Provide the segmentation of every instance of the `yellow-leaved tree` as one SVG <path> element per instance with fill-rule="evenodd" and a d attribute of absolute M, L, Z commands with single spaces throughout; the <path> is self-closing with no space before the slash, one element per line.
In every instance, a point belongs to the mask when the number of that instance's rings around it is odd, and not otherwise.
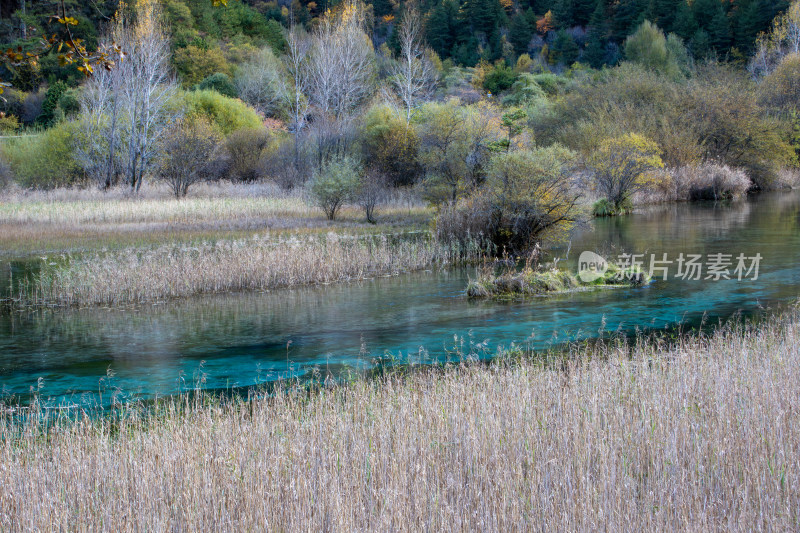
<path fill-rule="evenodd" d="M 601 214 L 619 214 L 629 209 L 632 195 L 648 187 L 653 177 L 653 172 L 664 167 L 657 144 L 644 136 L 634 133 L 629 133 L 622 136 L 606 139 L 590 157 L 588 163 L 596 191 L 606 200 L 610 209 Z"/>

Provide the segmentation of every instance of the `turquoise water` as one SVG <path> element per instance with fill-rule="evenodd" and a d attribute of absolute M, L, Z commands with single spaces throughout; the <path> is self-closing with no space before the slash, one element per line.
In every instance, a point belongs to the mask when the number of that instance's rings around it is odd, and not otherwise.
<path fill-rule="evenodd" d="M 678 266 L 670 265 L 670 278 L 642 288 L 571 294 L 506 303 L 466 300 L 463 290 L 476 269 L 426 272 L 354 283 L 253 294 L 223 295 L 128 309 L 47 310 L 0 315 L 0 395 L 26 403 L 35 389 L 52 403 L 106 404 L 115 394 L 119 399 L 160 397 L 200 386 L 215 389 L 245 387 L 292 375 L 370 368 L 379 359 L 419 362 L 447 358 L 455 344 L 482 344 L 487 354 L 514 341 L 536 348 L 610 332 L 632 333 L 638 329 L 667 328 L 680 324 L 697 325 L 795 302 L 800 296 L 800 194 L 771 194 L 733 205 L 694 204 L 656 208 L 626 217 L 594 221 L 593 227 L 577 229 L 569 245 L 559 250 L 560 266 L 576 270 L 578 254 L 587 249 L 612 258 L 623 252 L 663 256 L 676 260 L 679 254 L 761 254 L 758 280 L 685 280 L 673 278 Z"/>

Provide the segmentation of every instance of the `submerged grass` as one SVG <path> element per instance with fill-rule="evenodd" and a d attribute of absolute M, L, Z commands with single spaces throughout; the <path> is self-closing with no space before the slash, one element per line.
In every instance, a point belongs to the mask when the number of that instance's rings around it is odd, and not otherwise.
<path fill-rule="evenodd" d="M 466 363 L 435 372 L 391 374 L 309 393 L 289 390 L 269 398 L 241 402 L 182 397 L 144 414 L 132 406 L 113 419 L 50 417 L 35 411 L 22 423 L 10 412 L 0 417 L 0 530 L 183 530 L 366 531 L 422 530 L 707 531 L 796 530 L 800 524 L 800 372 L 800 314 L 794 313 L 758 326 L 730 326 L 712 335 L 680 339 L 668 347 L 653 341 L 572 347 L 567 355 L 551 360 L 504 356 L 489 365 Z"/>

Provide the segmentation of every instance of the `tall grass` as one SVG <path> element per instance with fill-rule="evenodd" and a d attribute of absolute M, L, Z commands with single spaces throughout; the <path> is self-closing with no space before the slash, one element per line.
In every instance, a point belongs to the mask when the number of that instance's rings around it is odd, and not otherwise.
<path fill-rule="evenodd" d="M 0 420 L 0 530 L 358 531 L 440 530 L 543 531 L 788 531 L 800 528 L 800 318 L 796 315 L 755 328 L 728 328 L 710 337 L 683 339 L 669 349 L 653 341 L 597 348 L 574 347 L 568 357 L 551 360 L 504 359 L 487 366 L 468 363 L 439 372 L 395 374 L 320 391 L 311 395 L 289 391 L 270 398 L 228 403 L 184 398 L 143 416 L 132 408 L 113 419 L 80 419 L 77 423 L 35 411 L 22 424 L 7 414 Z"/>
<path fill-rule="evenodd" d="M 265 290 L 300 285 L 340 282 L 414 271 L 479 258 L 482 252 L 475 246 L 445 245 L 432 240 L 424 233 L 413 235 L 344 236 L 332 232 L 322 236 L 300 236 L 278 239 L 257 236 L 247 239 L 211 242 L 190 246 L 167 245 L 147 250 L 130 249 L 69 256 L 57 261 L 44 260 L 36 274 L 22 282 L 17 304 L 26 305 L 60 305 L 75 306 L 101 304 L 118 305 L 149 302 L 198 294 L 248 290 Z"/>

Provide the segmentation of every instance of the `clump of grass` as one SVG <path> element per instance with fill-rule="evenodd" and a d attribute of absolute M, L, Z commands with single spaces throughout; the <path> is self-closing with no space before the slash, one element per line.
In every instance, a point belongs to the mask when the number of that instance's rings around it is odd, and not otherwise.
<path fill-rule="evenodd" d="M 639 286 L 650 282 L 650 276 L 636 267 L 621 268 L 610 263 L 607 271 L 593 280 L 587 282 L 566 271 L 555 268 L 549 269 L 541 269 L 527 265 L 520 270 L 508 269 L 498 275 L 488 269 L 483 269 L 478 278 L 469 282 L 466 292 L 470 298 L 510 298 L 524 296 L 555 294 L 579 290 L 589 290 L 593 288 L 617 288 Z"/>
<path fill-rule="evenodd" d="M 616 205 L 612 202 L 604 198 L 603 198 L 596 201 L 592 206 L 592 214 L 597 217 L 604 217 L 619 216 L 631 213 L 634 209 L 633 204 L 629 199 L 625 199 L 620 205 Z"/>
<path fill-rule="evenodd" d="M 291 390 L 242 402 L 183 397 L 144 412 L 134 407 L 122 408 L 116 417 L 68 419 L 40 409 L 21 415 L 3 410 L 0 421 L 0 530 L 260 530 L 299 531 L 480 530 L 663 531 L 796 530 L 800 517 L 800 317 L 796 314 L 761 325 L 723 328 L 714 335 L 678 339 L 672 346 L 641 340 L 596 346 L 576 345 L 559 359 L 501 358 L 488 366 L 468 362 L 436 372 L 391 373 L 373 380 L 357 380 L 341 387 L 322 387 L 315 395 Z"/>

